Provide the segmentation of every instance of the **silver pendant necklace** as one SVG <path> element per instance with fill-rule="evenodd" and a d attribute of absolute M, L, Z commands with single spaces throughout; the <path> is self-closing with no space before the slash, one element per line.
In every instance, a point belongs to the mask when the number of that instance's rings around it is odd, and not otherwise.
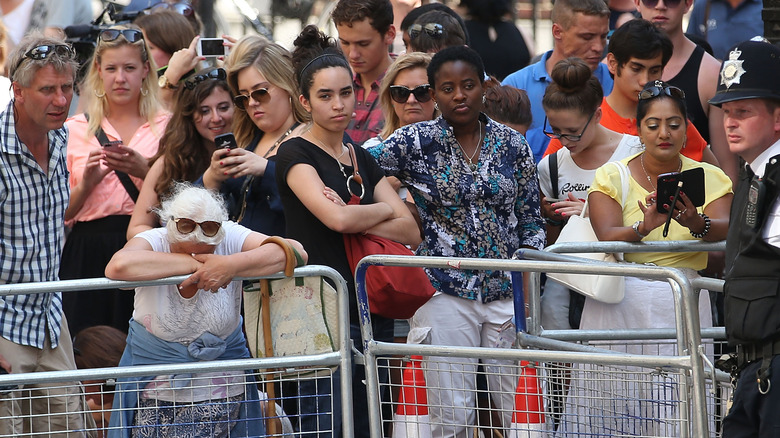
<path fill-rule="evenodd" d="M 344 167 L 340 160 L 343 156 L 346 151 L 346 148 L 342 142 L 341 147 L 342 150 L 341 154 L 337 157 L 329 152 L 327 148 L 324 143 L 309 130 L 308 131 L 311 135 L 319 144 L 324 151 L 335 160 L 338 165 L 340 170 L 346 180 L 347 176 Z"/>
<path fill-rule="evenodd" d="M 641 167 L 647 179 L 653 190 L 653 192 L 657 190 L 655 185 L 654 185 L 650 176 L 645 167 L 644 162 L 644 154 L 643 152 L 640 156 L 640 161 Z M 677 172 L 679 173 L 681 170 L 682 164 L 682 160 L 680 159 L 678 168 Z"/>
<path fill-rule="evenodd" d="M 457 139 L 453 131 L 453 136 L 467 162 L 470 169 L 472 173 L 476 172 L 478 165 L 478 160 L 474 163 L 474 158 L 479 152 L 481 147 L 482 141 L 482 125 L 481 121 L 478 121 L 479 129 L 479 137 L 473 153 L 469 156 L 463 147 Z"/>

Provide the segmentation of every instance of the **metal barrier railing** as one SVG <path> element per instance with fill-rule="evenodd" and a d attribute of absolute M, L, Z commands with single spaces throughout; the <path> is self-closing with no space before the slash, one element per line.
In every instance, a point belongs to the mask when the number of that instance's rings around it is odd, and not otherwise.
<path fill-rule="evenodd" d="M 534 251 L 528 253 L 562 258 L 568 261 L 544 261 L 434 257 L 368 256 L 359 263 L 356 273 L 356 285 L 366 366 L 372 436 L 382 436 L 382 419 L 380 412 L 378 369 L 378 357 L 382 355 L 408 355 L 510 359 L 514 361 L 586 363 L 610 365 L 627 365 L 661 369 L 671 367 L 680 371 L 679 380 L 687 382 L 685 390 L 681 391 L 682 402 L 681 417 L 678 424 L 680 436 L 707 436 L 708 425 L 705 391 L 705 367 L 698 347 L 701 343 L 697 307 L 693 305 L 694 291 L 690 280 L 679 269 L 631 264 L 614 264 L 594 262 L 582 263 L 572 258 Z M 558 272 L 634 276 L 668 281 L 672 285 L 677 321 L 675 332 L 682 335 L 678 342 L 681 354 L 677 356 L 650 356 L 594 352 L 587 349 L 576 351 L 554 351 L 453 347 L 429 345 L 404 345 L 376 341 L 373 337 L 365 285 L 366 269 L 372 265 L 398 266 L 472 270 L 496 270 L 520 272 Z M 589 245 L 584 252 L 605 251 L 611 246 Z M 656 246 L 649 251 L 659 251 L 662 247 Z M 525 337 L 527 341 L 533 343 L 533 337 Z M 666 245 L 668 250 L 673 245 Z"/>
<path fill-rule="evenodd" d="M 83 387 L 90 385 L 78 383 L 91 381 L 114 382 L 120 378 L 150 376 L 172 376 L 231 371 L 244 371 L 267 384 L 280 384 L 298 379 L 316 380 L 321 385 L 333 385 L 330 375 L 337 366 L 340 379 L 341 429 L 344 437 L 354 437 L 351 394 L 352 380 L 352 344 L 349 326 L 349 299 L 345 280 L 333 268 L 313 265 L 295 269 L 294 277 L 322 276 L 331 280 L 338 294 L 339 336 L 337 352 L 323 354 L 291 357 L 276 357 L 213 361 L 190 363 L 42 372 L 0 375 L 0 386 L 11 385 L 21 386 L 32 384 L 38 385 L 72 383 L 83 394 Z M 69 292 L 113 288 L 129 289 L 141 286 L 173 284 L 180 283 L 189 276 L 178 276 L 152 281 L 116 281 L 102 278 L 34 283 L 0 284 L 0 296 L 53 292 Z M 4 397 L 23 396 L 19 389 L 0 395 Z M 105 428 L 72 431 L 83 433 L 106 432 Z M 284 278 L 280 273 L 263 277 L 244 278 L 251 281 L 257 278 Z M 101 412 L 89 411 L 77 414 L 105 414 L 110 411 L 110 407 Z M 315 371 L 324 372 L 326 376 L 311 377 Z M 101 396 L 116 395 L 110 390 L 106 390 Z M 285 377 L 279 377 L 279 370 L 285 370 Z M 286 396 L 282 393 L 276 403 Z M 9 418 L 0 418 L 0 421 L 9 421 Z M 329 429 L 317 432 L 330 433 Z M 331 404 L 329 412 L 335 412 Z"/>

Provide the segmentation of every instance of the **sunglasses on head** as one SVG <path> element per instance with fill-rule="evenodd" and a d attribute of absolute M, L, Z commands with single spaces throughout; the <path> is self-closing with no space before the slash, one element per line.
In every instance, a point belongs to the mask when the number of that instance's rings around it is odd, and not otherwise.
<path fill-rule="evenodd" d="M 427 102 L 431 100 L 430 89 L 430 84 L 422 84 L 424 85 L 419 85 L 412 89 L 402 85 L 391 85 L 389 88 L 390 96 L 396 103 L 406 103 L 410 95 L 414 95 L 416 100 L 421 103 Z"/>
<path fill-rule="evenodd" d="M 663 0 L 663 4 L 668 8 L 675 8 L 681 4 L 681 0 Z M 660 0 L 642 0 L 643 5 L 649 8 L 655 8 L 658 4 Z"/>
<path fill-rule="evenodd" d="M 643 90 L 638 95 L 638 99 L 641 100 L 651 99 L 663 95 L 678 99 L 685 99 L 685 95 L 684 91 L 677 87 L 673 86 L 665 85 L 660 81 L 655 81 L 654 85 Z"/>
<path fill-rule="evenodd" d="M 69 45 L 63 44 L 58 44 L 56 45 L 41 45 L 34 47 L 25 53 L 23 57 L 18 62 L 14 70 L 18 69 L 26 59 L 37 60 L 43 60 L 53 54 L 59 56 L 68 58 L 73 57 L 75 53 L 73 48 Z"/>
<path fill-rule="evenodd" d="M 206 221 L 198 223 L 191 219 L 185 218 L 174 218 L 178 232 L 182 234 L 190 234 L 199 226 L 206 237 L 213 237 L 218 233 L 221 227 L 221 223 L 216 221 Z"/>
<path fill-rule="evenodd" d="M 98 36 L 99 40 L 108 42 L 113 41 L 117 39 L 122 35 L 128 42 L 133 43 L 144 40 L 143 34 L 140 30 L 132 29 L 106 29 L 101 31 Z"/>
<path fill-rule="evenodd" d="M 193 90 L 199 83 L 210 79 L 219 80 L 226 80 L 226 71 L 222 68 L 217 68 L 203 74 L 199 74 L 187 79 L 184 83 L 185 88 L 189 90 Z"/>
<path fill-rule="evenodd" d="M 270 96 L 269 92 L 267 88 L 259 88 L 245 95 L 238 95 L 233 98 L 234 103 L 236 107 L 242 110 L 245 110 L 250 98 L 255 101 L 259 103 L 266 103 L 270 100 Z"/>
<path fill-rule="evenodd" d="M 443 35 L 444 31 L 442 24 L 432 23 L 428 23 L 424 25 L 418 24 L 413 24 L 409 29 L 409 33 L 410 39 L 416 39 L 421 33 L 423 31 L 429 36 L 433 38 L 439 38 Z"/>
<path fill-rule="evenodd" d="M 164 2 L 160 2 L 153 5 L 147 9 L 148 13 L 154 13 L 160 10 L 170 10 L 187 17 L 191 16 L 195 13 L 191 5 L 185 2 L 180 2 L 172 4 Z"/>

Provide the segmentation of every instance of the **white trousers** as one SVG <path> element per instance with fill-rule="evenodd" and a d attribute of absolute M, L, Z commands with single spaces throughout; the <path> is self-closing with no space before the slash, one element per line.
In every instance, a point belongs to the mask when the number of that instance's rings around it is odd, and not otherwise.
<path fill-rule="evenodd" d="M 482 363 L 487 375 L 487 387 L 495 408 L 501 411 L 504 427 L 508 428 L 511 422 L 515 391 L 518 379 L 516 364 L 512 361 L 501 361 L 490 359 L 477 359 L 450 357 L 427 357 L 424 363 L 430 417 L 433 437 L 472 437 L 472 427 L 476 421 L 476 372 L 478 363 Z M 480 347 L 496 347 L 500 327 L 515 314 L 512 299 L 506 299 L 483 304 L 479 299 L 475 301 L 439 293 L 418 310 L 412 318 L 408 343 L 422 343 L 436 345 Z"/>

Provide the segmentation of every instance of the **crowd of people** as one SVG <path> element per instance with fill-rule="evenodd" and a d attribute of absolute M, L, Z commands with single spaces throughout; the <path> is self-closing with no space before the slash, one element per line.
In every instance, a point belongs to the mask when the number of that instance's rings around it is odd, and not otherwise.
<path fill-rule="evenodd" d="M 338 0 L 331 16 L 338 35 L 332 38 L 312 24 L 304 27 L 289 50 L 260 36 L 222 37 L 230 55 L 220 58 L 199 55 L 199 22 L 191 9 L 152 6 L 134 22 L 109 26 L 97 32 L 95 49 L 79 82 L 75 50 L 45 24 L 19 38 L 12 31 L 13 52 L 1 51 L 12 96 L 0 115 L 0 284 L 105 277 L 121 280 L 149 280 L 187 274 L 179 285 L 6 296 L 0 303 L 0 367 L 12 373 L 245 358 L 251 356 L 242 329 L 242 283 L 233 278 L 270 275 L 284 268 L 284 250 L 265 238 L 282 235 L 302 262 L 333 267 L 348 283 L 350 337 L 361 345 L 354 275 L 344 244 L 344 235 L 369 233 L 410 246 L 417 255 L 508 259 L 520 248 L 541 249 L 554 243 L 571 216 L 588 214 L 598 239 L 605 241 L 720 241 L 729 236 L 725 269 L 705 253 L 626 253 L 626 262 L 680 268 L 692 279 L 706 269 L 726 277 L 725 325 L 741 366 L 754 376 L 739 375 L 734 414 L 725 417 L 723 437 L 755 436 L 780 422 L 770 411 L 777 390 L 770 391 L 780 334 L 776 328 L 778 231 L 775 175 L 780 147 L 780 86 L 770 79 L 780 72 L 780 49 L 765 41 L 718 40 L 718 59 L 683 33 L 682 18 L 694 1 L 636 0 L 634 15 L 602 0 L 556 0 L 551 15 L 554 47 L 533 61 L 531 46 L 513 24 L 512 0 L 463 0 L 457 11 L 435 2 L 407 10 L 388 0 Z M 109 427 L 108 436 L 157 436 L 160 426 L 182 436 L 258 436 L 265 433 L 259 388 L 251 375 L 236 370 L 193 374 L 175 384 L 168 375 L 117 381 L 115 398 L 95 397 L 106 382 L 54 385 L 59 397 L 26 404 L 12 397 L 0 399 L 0 416 L 15 418 L 0 423 L 0 433 L 17 434 Z M 372 315 L 374 339 L 408 338 L 408 343 L 493 348 L 514 312 L 512 276 L 504 271 L 425 269 L 436 294 L 406 322 Z M 517 377 L 513 361 L 424 357 L 433 436 L 469 436 L 477 420 L 477 397 L 487 388 L 501 430 L 511 425 Z M 542 323 L 545 329 L 674 328 L 672 295 L 668 283 L 627 277 L 625 298 L 615 305 L 582 298 L 559 283 L 548 280 L 542 294 Z M 368 437 L 368 408 L 363 365 L 353 365 L 353 425 L 341 424 L 341 387 L 304 379 L 294 385 L 297 432 L 338 437 L 344 427 Z M 669 199 L 658 196 L 662 176 L 696 169 L 705 176 L 702 203 L 683 191 Z M 553 426 L 567 432 L 635 431 L 627 419 L 639 415 L 629 406 L 601 424 Z M 701 327 L 724 323 L 724 312 L 702 292 L 699 304 Z M 75 115 L 68 117 L 75 91 L 81 93 Z M 87 405 L 115 415 L 86 415 Z M 382 368 L 378 380 L 386 384 L 392 377 Z M 4 20 L 13 7 L 0 0 Z"/>

